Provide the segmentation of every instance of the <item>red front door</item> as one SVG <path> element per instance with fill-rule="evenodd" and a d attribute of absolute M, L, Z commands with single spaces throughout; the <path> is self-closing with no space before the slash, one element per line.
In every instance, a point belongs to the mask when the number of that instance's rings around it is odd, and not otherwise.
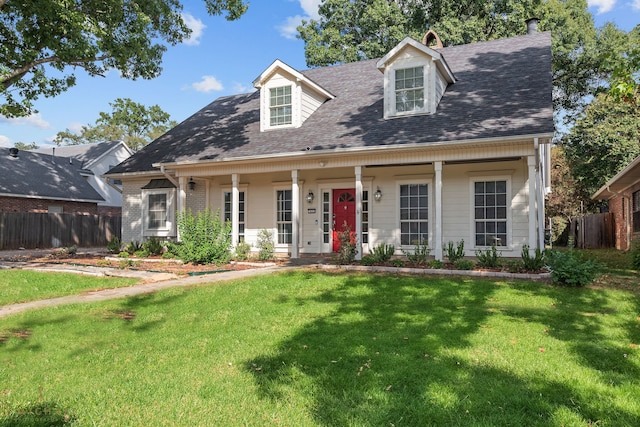
<path fill-rule="evenodd" d="M 333 252 L 338 252 L 340 247 L 338 233 L 342 231 L 347 227 L 351 230 L 351 235 L 355 237 L 356 219 L 356 210 L 355 189 L 333 189 L 333 227 L 332 234 Z"/>

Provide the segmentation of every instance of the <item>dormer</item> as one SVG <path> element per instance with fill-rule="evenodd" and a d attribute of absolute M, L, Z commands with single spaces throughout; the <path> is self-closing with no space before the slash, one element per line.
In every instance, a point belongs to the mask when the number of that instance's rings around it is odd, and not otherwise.
<path fill-rule="evenodd" d="M 253 83 L 255 88 L 260 89 L 260 131 L 300 127 L 308 117 L 320 107 L 326 101 L 334 98 L 334 95 L 293 68 L 279 60 L 275 60 Z"/>
<path fill-rule="evenodd" d="M 455 82 L 455 77 L 442 55 L 434 49 L 411 38 L 407 37 L 376 63 L 377 67 L 384 75 L 384 119 L 391 118 L 435 113 L 439 102 L 443 95 L 448 85 Z M 425 36 L 428 41 L 432 40 Z"/>

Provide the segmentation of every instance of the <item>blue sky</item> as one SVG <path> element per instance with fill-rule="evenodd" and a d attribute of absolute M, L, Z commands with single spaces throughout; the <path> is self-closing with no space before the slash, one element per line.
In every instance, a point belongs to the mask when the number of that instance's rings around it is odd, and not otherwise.
<path fill-rule="evenodd" d="M 10 120 L 0 116 L 0 146 L 12 146 L 16 141 L 35 142 L 43 148 L 51 145 L 56 132 L 67 129 L 76 130 L 82 125 L 93 124 L 101 111 L 111 112 L 110 102 L 118 98 L 130 98 L 134 101 L 149 106 L 157 104 L 179 123 L 220 96 L 253 91 L 252 81 L 277 58 L 299 70 L 306 69 L 303 43 L 295 38 L 295 26 L 305 17 L 317 17 L 317 8 L 321 0 L 252 0 L 247 13 L 237 21 L 229 22 L 222 18 L 207 15 L 202 0 L 183 0 L 185 20 L 194 31 L 191 39 L 181 45 L 169 47 L 163 59 L 163 73 L 157 79 L 131 81 L 120 78 L 118 72 L 111 72 L 105 77 L 88 78 L 79 70 L 77 85 L 56 98 L 38 100 L 36 106 L 39 112 L 31 117 Z M 640 23 L 640 0 L 588 0 L 589 8 L 598 27 L 608 21 L 627 31 Z"/>

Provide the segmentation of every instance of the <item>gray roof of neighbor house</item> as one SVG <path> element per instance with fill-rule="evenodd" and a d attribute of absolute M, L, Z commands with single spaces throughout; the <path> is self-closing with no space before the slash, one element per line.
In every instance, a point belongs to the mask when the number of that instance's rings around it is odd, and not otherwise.
<path fill-rule="evenodd" d="M 109 173 L 125 173 L 157 170 L 152 164 L 188 161 L 213 161 L 255 156 L 264 156 L 304 151 L 308 145 L 313 151 L 338 152 L 342 149 L 364 149 L 368 147 L 410 144 L 425 144 L 526 135 L 549 134 L 554 132 L 552 97 L 551 36 L 546 32 L 492 41 L 449 47 L 437 50 L 443 55 L 457 80 L 449 85 L 434 114 L 388 119 L 383 119 L 383 75 L 376 67 L 376 60 L 372 60 L 307 70 L 303 74 L 336 96 L 325 102 L 298 128 L 260 131 L 260 92 L 219 98 L 196 113 L 113 169 Z"/>
<path fill-rule="evenodd" d="M 15 157 L 11 155 L 8 148 L 3 148 L 0 153 L 0 196 L 27 197 L 74 201 L 99 202 L 104 200 L 85 179 L 81 174 L 88 173 L 82 169 L 82 162 L 68 158 L 27 151 L 18 151 Z"/>
<path fill-rule="evenodd" d="M 87 144 L 55 147 L 55 155 L 53 149 L 54 148 L 49 148 L 34 150 L 31 151 L 35 152 L 65 157 L 72 157 L 81 161 L 82 161 L 85 166 L 99 158 L 113 148 L 121 144 L 121 141 L 106 141 L 106 142 Z"/>

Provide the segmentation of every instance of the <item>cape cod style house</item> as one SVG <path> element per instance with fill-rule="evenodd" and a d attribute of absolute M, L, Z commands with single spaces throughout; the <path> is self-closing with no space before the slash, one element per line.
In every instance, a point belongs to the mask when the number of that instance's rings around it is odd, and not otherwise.
<path fill-rule="evenodd" d="M 549 188 L 550 143 L 554 132 L 552 97 L 550 34 L 530 30 L 526 36 L 443 48 L 407 38 L 380 59 L 299 71 L 276 59 L 254 80 L 255 92 L 219 98 L 111 170 L 106 176 L 123 181 L 123 241 L 140 241 L 155 236 L 163 239 L 177 238 L 176 214 L 183 210 L 214 209 L 232 223 L 233 242 L 243 240 L 255 246 L 259 230 L 272 230 L 277 252 L 296 258 L 306 254 L 329 254 L 337 249 L 336 232 L 348 225 L 355 233 L 360 257 L 384 242 L 395 246 L 396 250 L 412 249 L 416 241 L 427 241 L 437 259 L 443 259 L 443 244 L 464 240 L 466 255 L 473 256 L 475 250 L 495 244 L 505 257 L 519 257 L 523 246 L 544 247 L 544 197 Z M 424 42 L 438 37 L 430 31 Z"/>

